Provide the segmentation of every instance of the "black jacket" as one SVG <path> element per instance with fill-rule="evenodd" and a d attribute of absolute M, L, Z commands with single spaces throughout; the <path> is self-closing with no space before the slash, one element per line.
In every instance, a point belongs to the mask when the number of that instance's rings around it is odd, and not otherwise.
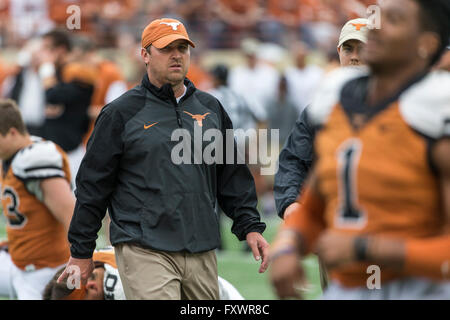
<path fill-rule="evenodd" d="M 297 199 L 301 188 L 307 177 L 313 162 L 313 144 L 315 133 L 314 127 L 309 124 L 307 117 L 307 106 L 301 114 L 285 144 L 279 156 L 279 168 L 274 181 L 274 196 L 278 215 L 283 218 L 285 209 Z"/>
<path fill-rule="evenodd" d="M 150 83 L 146 74 L 141 84 L 132 89 L 103 108 L 97 120 L 76 179 L 76 191 L 77 201 L 69 232 L 72 257 L 85 258 L 91 257 L 99 229 L 107 208 L 111 217 L 110 238 L 112 245 L 128 242 L 159 250 L 175 252 L 184 251 L 196 253 L 214 249 L 219 246 L 220 240 L 218 217 L 215 211 L 216 198 L 223 211 L 233 220 L 232 232 L 242 241 L 248 233 L 254 231 L 262 233 L 265 228 L 256 209 L 257 198 L 253 179 L 247 165 L 227 164 L 174 164 L 171 159 L 171 152 L 180 141 L 171 141 L 172 132 L 177 128 L 187 129 L 191 135 L 191 144 L 194 139 L 194 125 L 196 121 L 188 113 L 193 115 L 209 113 L 202 122 L 202 129 L 218 128 L 225 135 L 225 130 L 232 128 L 230 119 L 218 101 L 210 95 L 196 89 L 187 78 L 185 84 L 187 88 L 185 96 L 177 103 L 170 85 L 157 88 Z M 203 150 L 211 142 L 205 141 L 202 146 Z"/>

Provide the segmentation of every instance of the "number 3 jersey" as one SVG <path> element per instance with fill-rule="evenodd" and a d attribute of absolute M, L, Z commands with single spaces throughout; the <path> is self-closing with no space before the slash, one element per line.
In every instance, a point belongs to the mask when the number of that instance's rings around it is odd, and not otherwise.
<path fill-rule="evenodd" d="M 308 111 L 308 120 L 319 129 L 315 142 L 315 151 L 317 156 L 316 169 L 319 191 L 325 202 L 324 220 L 328 229 L 355 234 L 374 234 L 403 238 L 421 238 L 439 235 L 445 222 L 437 177 L 430 160 L 430 147 L 433 141 L 450 135 L 450 74 L 446 72 L 436 72 L 418 76 L 409 83 L 395 96 L 375 106 L 365 106 L 369 75 L 364 69 L 344 68 L 334 73 L 324 84 Z M 367 265 L 355 264 L 332 273 L 332 278 L 347 286 L 365 286 L 368 276 Z M 402 277 L 391 270 L 382 270 L 382 281 Z"/>
<path fill-rule="evenodd" d="M 0 178 L 1 198 L 3 213 L 6 218 L 9 249 L 12 260 L 17 267 L 23 270 L 33 270 L 45 267 L 56 267 L 66 263 L 70 255 L 66 232 L 61 224 L 56 219 L 43 202 L 43 194 L 40 184 L 42 180 L 57 177 L 65 178 L 70 184 L 70 171 L 67 157 L 60 147 L 49 141 L 45 141 L 36 137 L 32 137 L 33 143 L 17 152 L 11 159 L 2 163 Z"/>

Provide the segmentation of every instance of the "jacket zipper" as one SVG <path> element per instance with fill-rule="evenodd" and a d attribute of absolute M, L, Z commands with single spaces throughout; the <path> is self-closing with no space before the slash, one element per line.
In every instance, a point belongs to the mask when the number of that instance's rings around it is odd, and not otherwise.
<path fill-rule="evenodd" d="M 170 98 L 170 99 L 175 108 L 175 109 L 177 120 L 178 127 L 183 127 L 182 123 L 182 119 L 179 110 L 179 104 L 177 102 L 175 97 L 174 96 Z"/>

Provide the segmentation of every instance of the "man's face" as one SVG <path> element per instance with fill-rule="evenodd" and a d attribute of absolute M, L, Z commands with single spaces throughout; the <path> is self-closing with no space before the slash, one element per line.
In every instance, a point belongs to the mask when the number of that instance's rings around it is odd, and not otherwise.
<path fill-rule="evenodd" d="M 358 40 L 353 39 L 345 42 L 338 49 L 341 66 L 358 66 L 362 64 L 361 54 L 364 46 L 364 43 Z"/>
<path fill-rule="evenodd" d="M 87 282 L 86 287 L 86 295 L 84 299 L 87 300 L 104 300 L 103 282 L 105 269 L 101 267 L 97 268 L 96 267 Z"/>
<path fill-rule="evenodd" d="M 363 52 L 363 57 L 367 64 L 374 69 L 378 69 L 382 66 L 387 69 L 393 66 L 404 65 L 417 58 L 418 46 L 417 39 L 420 34 L 419 17 L 419 7 L 415 1 L 407 0 L 384 0 L 381 5 L 381 30 L 374 29 L 369 30 L 367 43 Z"/>
<path fill-rule="evenodd" d="M 144 61 L 147 65 L 147 71 L 151 82 L 155 85 L 159 87 L 167 83 L 174 85 L 182 83 L 188 71 L 190 60 L 190 53 L 188 41 L 180 39 L 173 42 L 160 50 L 153 46 L 150 47 L 150 53 L 143 49 L 141 55 Z"/>
<path fill-rule="evenodd" d="M 56 48 L 53 43 L 51 37 L 44 37 L 42 40 L 41 45 L 41 49 L 39 53 L 40 59 L 40 63 L 49 62 L 58 64 L 62 59 L 62 57 L 65 53 L 65 49 L 61 48 Z"/>

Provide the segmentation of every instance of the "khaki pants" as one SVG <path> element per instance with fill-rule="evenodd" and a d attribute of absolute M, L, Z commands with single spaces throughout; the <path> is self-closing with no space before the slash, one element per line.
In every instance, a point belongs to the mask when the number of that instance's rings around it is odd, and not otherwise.
<path fill-rule="evenodd" d="M 166 252 L 144 248 L 131 244 L 124 243 L 116 246 L 115 249 L 116 260 L 125 295 L 128 300 L 215 300 L 219 299 L 218 277 L 216 256 L 214 250 L 201 253 L 173 252 Z"/>

